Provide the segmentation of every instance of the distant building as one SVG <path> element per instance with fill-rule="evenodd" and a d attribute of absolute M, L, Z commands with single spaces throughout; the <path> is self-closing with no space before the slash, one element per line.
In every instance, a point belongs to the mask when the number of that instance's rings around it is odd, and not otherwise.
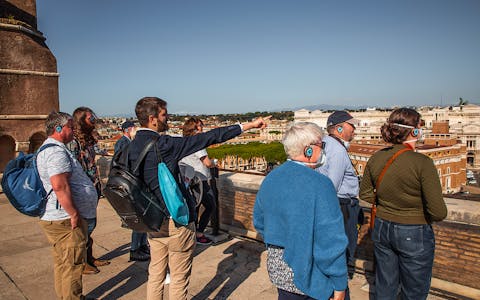
<path fill-rule="evenodd" d="M 448 121 L 449 134 L 455 135 L 458 140 L 466 147 L 466 155 L 467 167 L 480 169 L 480 106 L 472 104 L 467 105 L 444 107 L 422 107 L 418 109 L 425 121 L 426 133 L 430 133 L 435 122 Z M 380 132 L 380 128 L 385 122 L 392 110 L 381 110 L 370 108 L 363 111 L 351 111 L 350 113 L 356 118 L 360 120 L 360 124 L 356 131 L 355 141 L 364 144 L 379 144 L 383 143 Z M 317 110 L 313 111 L 302 109 L 294 112 L 294 117 L 296 122 L 302 121 L 313 122 L 325 129 L 327 120 L 331 112 Z M 442 140 L 441 134 L 436 137 Z"/>

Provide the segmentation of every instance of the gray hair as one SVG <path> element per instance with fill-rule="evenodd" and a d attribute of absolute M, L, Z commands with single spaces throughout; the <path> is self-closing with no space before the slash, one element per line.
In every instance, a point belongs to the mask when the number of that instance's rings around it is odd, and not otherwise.
<path fill-rule="evenodd" d="M 63 112 L 51 112 L 48 116 L 45 123 L 47 136 L 49 136 L 53 134 L 55 130 L 56 127 L 58 126 L 62 127 L 67 124 L 69 120 L 73 120 L 72 116 L 70 114 Z"/>
<path fill-rule="evenodd" d="M 313 123 L 309 122 L 298 122 L 290 126 L 286 131 L 283 138 L 282 143 L 284 146 L 285 151 L 288 157 L 292 158 L 300 155 L 304 153 L 305 147 L 321 141 L 323 136 L 323 132 L 321 128 L 317 125 Z"/>

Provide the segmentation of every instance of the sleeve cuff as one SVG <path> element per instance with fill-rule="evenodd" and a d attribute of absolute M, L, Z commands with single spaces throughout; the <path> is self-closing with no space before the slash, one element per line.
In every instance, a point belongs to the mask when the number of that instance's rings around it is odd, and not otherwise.
<path fill-rule="evenodd" d="M 334 290 L 338 291 L 342 291 L 347 289 L 348 283 L 347 274 L 340 276 L 331 276 L 330 278 L 333 284 Z"/>
<path fill-rule="evenodd" d="M 244 132 L 244 129 L 242 124 L 241 123 L 237 124 L 239 125 L 242 133 Z"/>

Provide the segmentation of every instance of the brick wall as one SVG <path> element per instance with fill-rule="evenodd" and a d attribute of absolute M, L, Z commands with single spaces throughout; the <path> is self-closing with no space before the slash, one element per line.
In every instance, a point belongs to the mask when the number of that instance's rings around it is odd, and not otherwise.
<path fill-rule="evenodd" d="M 437 278 L 480 289 L 480 226 L 456 223 L 446 221 L 438 223 L 434 226 L 436 241 L 435 262 L 434 260 L 433 276 Z"/>
<path fill-rule="evenodd" d="M 471 213 L 480 212 L 480 202 L 471 202 L 463 213 L 461 209 L 462 203 L 458 200 L 448 199 L 447 203 L 449 210 L 448 220 L 435 224 L 434 228 L 436 236 L 436 247 L 433 276 L 439 279 L 478 289 L 480 289 L 480 225 L 472 222 L 478 219 Z M 251 237 L 261 239 L 256 233 L 252 221 L 253 207 L 257 191 L 264 177 L 257 175 L 222 172 L 217 184 L 219 189 L 220 217 L 221 228 Z M 366 208 L 365 213 L 365 222 L 360 231 L 358 242 L 359 246 L 356 253 L 357 258 L 369 261 L 373 261 L 373 244 L 368 233 L 369 214 Z M 472 224 L 461 224 L 467 220 Z"/>

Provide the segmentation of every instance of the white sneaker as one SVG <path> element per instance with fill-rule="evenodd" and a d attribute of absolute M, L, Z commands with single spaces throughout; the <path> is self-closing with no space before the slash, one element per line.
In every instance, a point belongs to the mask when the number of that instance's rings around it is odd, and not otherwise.
<path fill-rule="evenodd" d="M 170 283 L 170 275 L 167 271 L 167 273 L 166 277 L 164 281 L 164 285 L 166 285 Z"/>

